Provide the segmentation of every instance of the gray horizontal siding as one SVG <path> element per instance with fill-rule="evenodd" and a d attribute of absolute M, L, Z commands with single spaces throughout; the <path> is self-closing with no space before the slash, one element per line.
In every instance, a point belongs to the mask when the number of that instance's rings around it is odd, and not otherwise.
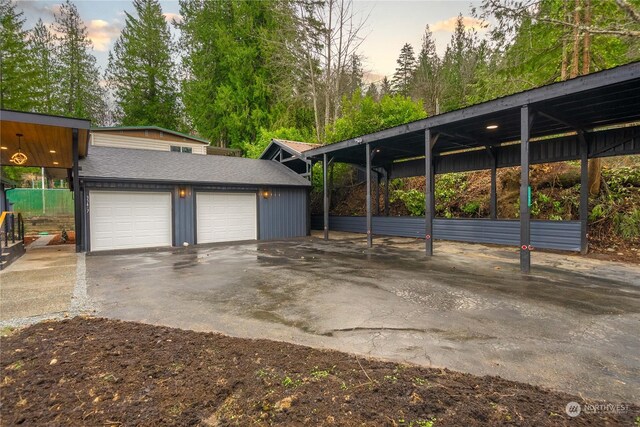
<path fill-rule="evenodd" d="M 520 224 L 518 220 L 462 219 L 434 219 L 434 229 L 433 234 L 435 239 L 480 243 L 486 243 L 519 246 L 520 240 Z M 580 221 L 537 221 L 533 220 L 531 228 L 531 242 L 534 247 L 548 249 L 579 251 L 581 242 L 580 235 Z M 372 225 L 374 234 L 393 236 L 423 238 L 425 227 L 424 217 L 373 217 Z M 348 232 L 366 233 L 366 217 L 357 217 L 329 216 L 329 230 Z M 323 228 L 323 216 L 312 216 L 312 228 L 318 230 Z"/>

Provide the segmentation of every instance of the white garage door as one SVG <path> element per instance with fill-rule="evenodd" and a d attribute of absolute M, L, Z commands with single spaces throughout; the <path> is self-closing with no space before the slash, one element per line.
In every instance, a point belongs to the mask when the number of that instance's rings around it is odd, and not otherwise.
<path fill-rule="evenodd" d="M 197 219 L 197 243 L 225 242 L 257 239 L 256 193 L 226 193 L 221 192 L 217 193 L 196 193 Z"/>
<path fill-rule="evenodd" d="M 90 191 L 90 223 L 91 251 L 118 249 L 171 246 L 172 242 L 171 233 L 171 194 L 167 192 L 132 192 L 124 191 L 116 192 Z"/>

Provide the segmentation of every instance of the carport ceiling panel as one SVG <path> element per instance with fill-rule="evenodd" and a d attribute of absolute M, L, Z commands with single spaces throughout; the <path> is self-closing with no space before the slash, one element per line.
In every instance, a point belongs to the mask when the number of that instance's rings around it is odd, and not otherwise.
<path fill-rule="evenodd" d="M 52 126 L 28 124 L 8 121 L 2 121 L 1 146 L 7 148 L 0 151 L 2 165 L 14 165 L 10 161 L 11 156 L 18 151 L 19 145 L 17 134 L 22 134 L 20 146 L 21 151 L 27 155 L 28 159 L 23 166 L 28 167 L 71 168 L 73 164 L 72 157 L 72 130 L 68 128 Z"/>

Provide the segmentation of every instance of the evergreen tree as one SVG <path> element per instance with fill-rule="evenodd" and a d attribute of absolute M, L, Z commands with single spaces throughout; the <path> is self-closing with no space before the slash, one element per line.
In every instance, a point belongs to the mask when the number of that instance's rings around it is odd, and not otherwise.
<path fill-rule="evenodd" d="M 301 42 L 295 38 L 296 31 L 291 30 L 293 20 L 292 3 L 275 0 L 231 2 L 206 2 L 191 0 L 181 0 L 181 47 L 185 54 L 182 61 L 187 77 L 181 85 L 185 110 L 198 132 L 211 140 L 217 145 L 239 147 L 244 146 L 243 141 L 254 140 L 261 128 L 269 128 L 278 121 L 277 126 L 288 127 L 287 123 L 279 120 L 282 114 L 295 121 L 309 121 L 308 115 L 292 114 L 282 102 L 297 101 L 294 93 L 300 85 L 291 78 L 291 68 L 296 66 L 296 62 L 282 60 L 289 57 L 287 48 Z"/>
<path fill-rule="evenodd" d="M 34 89 L 34 103 L 33 110 L 45 114 L 61 114 L 61 108 L 59 95 L 60 89 L 60 64 L 56 52 L 57 49 L 54 36 L 40 18 L 31 32 L 30 39 L 31 66 L 38 84 Z"/>
<path fill-rule="evenodd" d="M 465 29 L 462 15 L 458 15 L 455 29 L 450 42 L 446 49 L 442 63 L 441 71 L 444 84 L 441 107 L 442 111 L 449 111 L 461 108 L 473 102 L 473 88 L 477 81 L 477 72 L 483 66 L 483 62 L 486 55 L 486 44 L 477 41 L 477 34 Z"/>
<path fill-rule="evenodd" d="M 426 111 L 431 115 L 435 114 L 439 112 L 439 102 L 442 90 L 441 72 L 440 74 L 441 63 L 436 51 L 435 41 L 432 32 L 427 24 L 423 37 L 421 50 L 418 57 L 417 64 L 412 81 L 411 94 L 414 99 L 422 99 L 424 103 Z"/>
<path fill-rule="evenodd" d="M 113 90 L 116 105 L 115 118 L 121 125 L 130 126 L 153 125 L 178 130 L 182 129 L 178 104 L 176 73 L 175 66 L 171 58 L 173 49 L 168 25 L 165 20 L 158 0 L 134 0 L 133 3 L 137 16 L 126 13 L 125 26 L 109 57 L 109 64 L 105 74 L 109 87 Z"/>
<path fill-rule="evenodd" d="M 0 108 L 28 111 L 32 106 L 31 90 L 34 85 L 33 77 L 30 70 L 29 55 L 26 33 L 23 29 L 24 20 L 22 12 L 16 12 L 16 6 L 12 0 L 0 0 Z"/>
<path fill-rule="evenodd" d="M 358 89 L 362 89 L 363 85 L 363 79 L 364 71 L 363 73 L 362 62 L 360 56 L 355 54 L 350 57 L 350 63 L 349 72 L 347 76 L 346 83 L 344 87 L 344 94 L 349 96 Z"/>
<path fill-rule="evenodd" d="M 413 48 L 408 42 L 402 48 L 399 56 L 397 60 L 398 65 L 392 79 L 392 86 L 395 93 L 407 96 L 409 92 L 410 84 L 416 64 L 415 56 Z"/>
<path fill-rule="evenodd" d="M 61 66 L 60 73 L 60 93 L 62 104 L 62 114 L 82 118 L 87 118 L 98 124 L 103 123 L 106 114 L 105 91 L 100 85 L 100 76 L 95 57 L 88 51 L 93 47 L 88 37 L 87 29 L 80 17 L 76 6 L 68 0 L 61 7 L 59 12 L 55 16 L 55 31 L 60 34 L 58 55 Z"/>
<path fill-rule="evenodd" d="M 371 82 L 373 83 L 370 83 L 367 89 L 365 96 L 370 98 L 376 101 L 379 101 L 379 94 L 378 89 L 375 83 Z"/>
<path fill-rule="evenodd" d="M 385 96 L 386 95 L 390 95 L 392 91 L 392 88 L 391 83 L 386 76 L 385 76 L 381 82 L 381 84 L 379 94 L 379 98 L 381 98 Z"/>

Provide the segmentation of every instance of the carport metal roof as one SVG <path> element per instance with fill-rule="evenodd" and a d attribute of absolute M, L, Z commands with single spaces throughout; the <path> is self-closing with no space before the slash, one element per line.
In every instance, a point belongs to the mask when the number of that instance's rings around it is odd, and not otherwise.
<path fill-rule="evenodd" d="M 518 142 L 520 138 L 520 108 L 527 105 L 535 115 L 530 131 L 530 138 L 546 137 L 568 132 L 583 131 L 640 120 L 640 61 L 626 65 L 507 96 L 465 108 L 437 115 L 420 120 L 307 151 L 305 157 L 320 161 L 325 153 L 335 161 L 361 165 L 365 164 L 364 145 L 369 144 L 376 153 L 372 160 L 372 166 L 384 166 L 396 161 L 416 157 L 424 157 L 425 130 L 430 128 L 432 136 L 438 135 L 433 148 L 434 155 L 490 146 L 496 146 L 509 142 Z M 491 125 L 498 126 L 494 129 L 486 129 Z"/>

